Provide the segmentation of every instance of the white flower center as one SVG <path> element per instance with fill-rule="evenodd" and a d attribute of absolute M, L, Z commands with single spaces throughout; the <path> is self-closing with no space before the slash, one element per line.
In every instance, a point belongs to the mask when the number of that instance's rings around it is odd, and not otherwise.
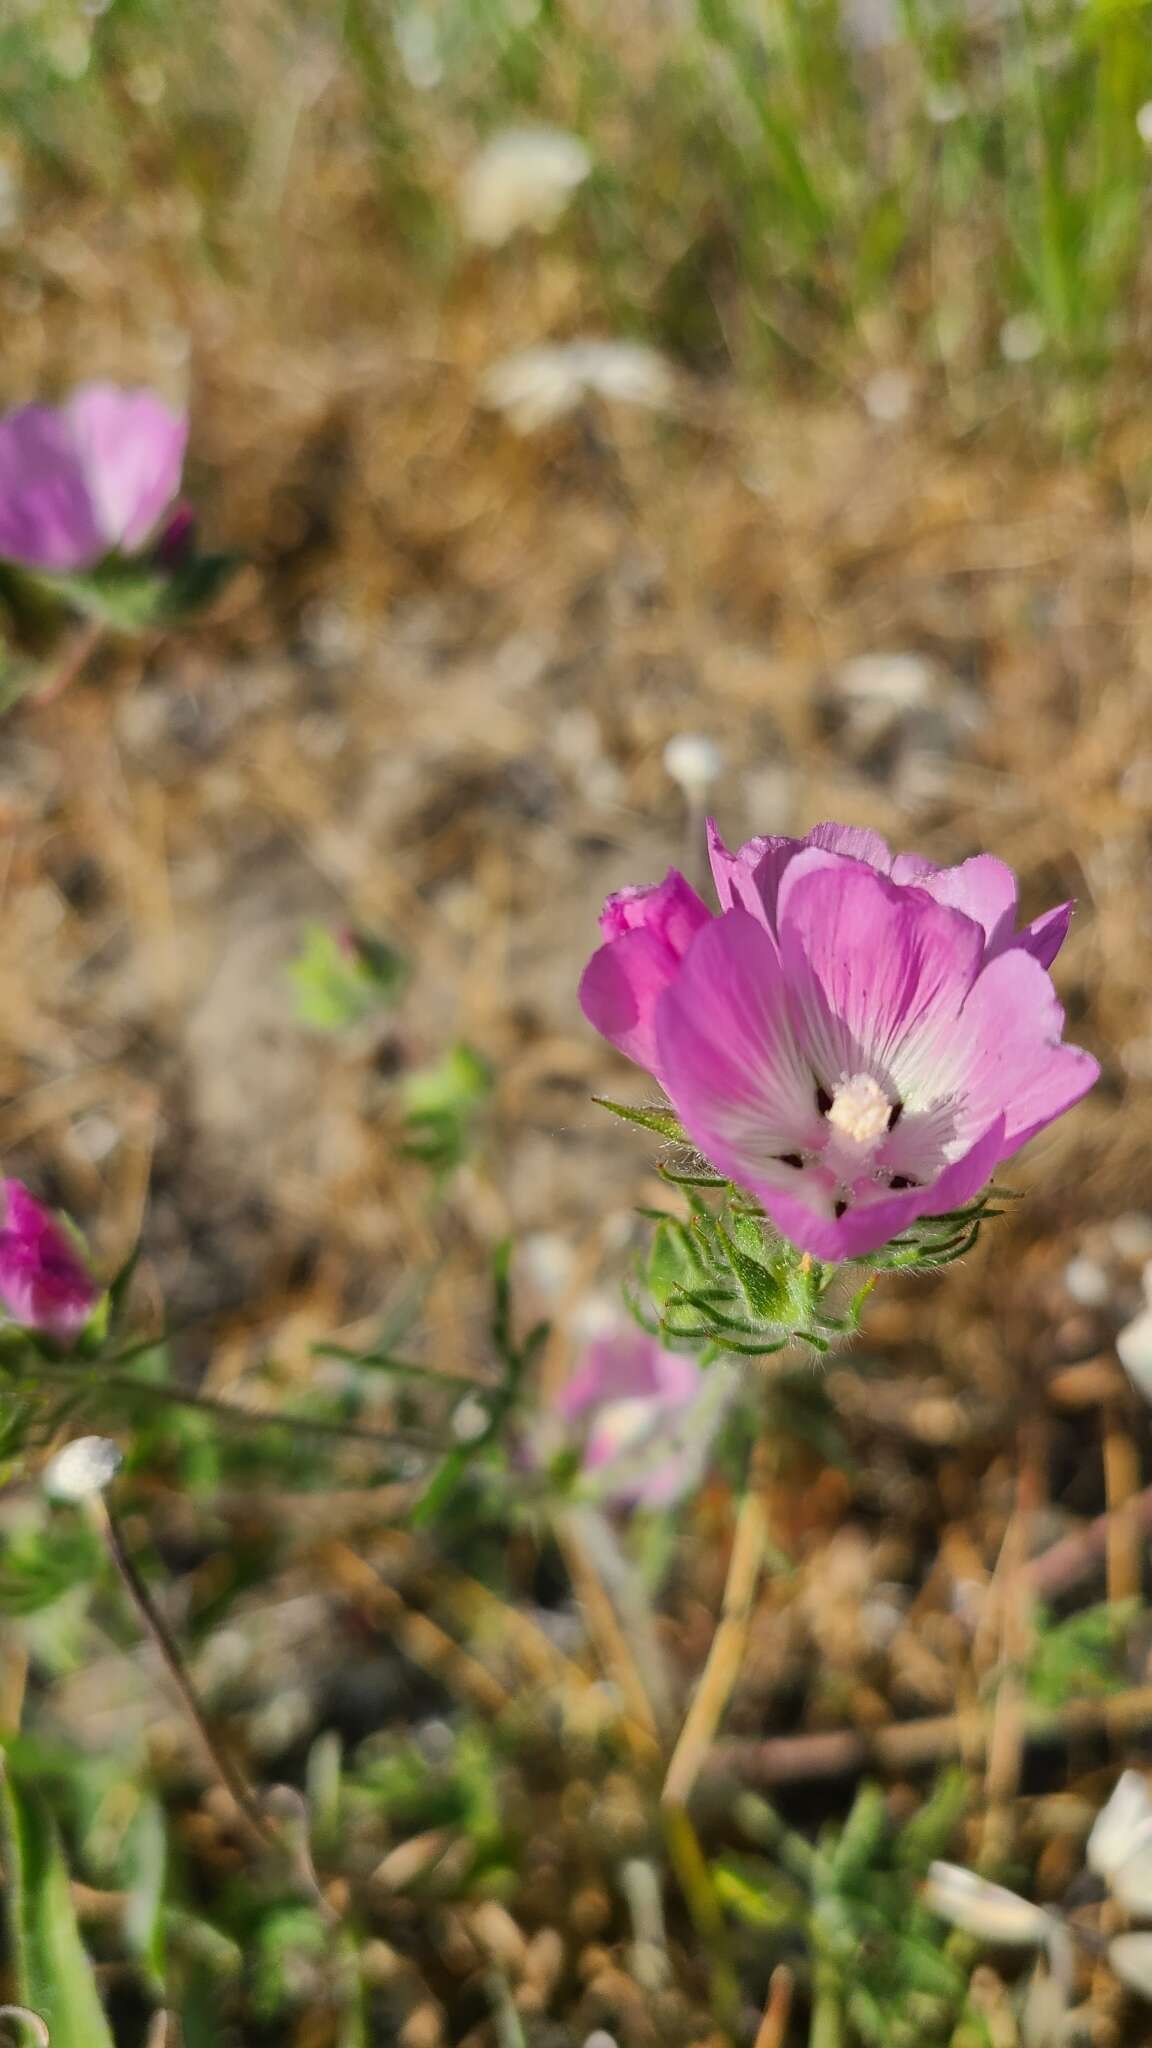
<path fill-rule="evenodd" d="M 859 1146 L 871 1145 L 888 1130 L 894 1105 L 879 1083 L 870 1074 L 860 1073 L 842 1080 L 836 1089 L 826 1119 L 839 1134 Z"/>

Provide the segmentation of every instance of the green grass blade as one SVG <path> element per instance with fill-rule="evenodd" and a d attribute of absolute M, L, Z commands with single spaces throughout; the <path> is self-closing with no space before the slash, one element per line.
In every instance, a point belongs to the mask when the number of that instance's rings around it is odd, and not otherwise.
<path fill-rule="evenodd" d="M 16 1785 L 6 1770 L 0 1778 L 0 1841 L 3 1847 L 7 1920 L 18 1999 L 46 2021 L 54 2048 L 116 2048 L 96 1986 L 92 1964 L 82 1943 L 72 1902 L 68 1872 L 55 1823 L 41 1799 Z"/>

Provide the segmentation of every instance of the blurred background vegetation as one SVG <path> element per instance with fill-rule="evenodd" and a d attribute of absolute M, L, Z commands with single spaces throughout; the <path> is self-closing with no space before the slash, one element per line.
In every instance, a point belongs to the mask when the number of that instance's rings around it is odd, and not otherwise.
<path fill-rule="evenodd" d="M 46 1502 L 13 1459 L 0 1492 L 6 1995 L 47 2015 L 54 2047 L 343 2048 L 698 2048 L 734 2039 L 769 2048 L 1136 2048 L 1152 2031 L 1086 1949 L 1063 2035 L 1019 2016 L 1019 1958 L 984 1966 L 917 1901 L 928 1860 L 950 1852 L 1099 1924 L 1079 1885 L 1084 1837 L 1121 1760 L 1147 1751 L 1146 1418 L 1112 1355 L 1148 1260 L 1152 747 L 1148 210 L 1152 151 L 1152 10 L 1145 0 L 537 0 L 9 1 L 0 16 L 0 399 L 13 404 L 98 375 L 153 384 L 191 407 L 190 489 L 207 534 L 250 564 L 212 619 L 184 636 L 102 644 L 58 696 L 22 699 L 0 729 L 0 1141 L 6 1163 L 81 1222 L 107 1275 L 141 1248 L 118 1382 L 75 1390 L 71 1426 L 112 1429 L 127 1449 L 119 1523 L 219 1736 L 276 1811 L 275 1856 L 245 1836 L 89 1519 Z M 1102 1087 L 1014 1176 L 1028 1197 L 956 1271 L 913 1287 L 884 1283 L 850 1354 L 781 1388 L 772 1559 L 724 1749 L 700 1806 L 707 1879 L 690 1915 L 670 1875 L 656 1812 L 660 1751 L 700 1669 L 720 1593 L 745 1433 L 734 1421 L 706 1486 L 672 1518 L 556 1510 L 525 1484 L 508 1419 L 553 1400 L 586 1329 L 645 1241 L 636 1205 L 668 1201 L 645 1143 L 589 1106 L 636 1086 L 579 1023 L 574 990 L 607 889 L 699 865 L 703 793 L 732 840 L 843 816 L 945 861 L 987 847 L 1017 866 L 1027 916 L 1075 894 L 1080 915 L 1056 976 L 1075 1036 L 1103 1060 Z M 468 198 L 484 144 L 526 126 L 576 137 L 588 161 L 547 230 L 477 236 Z M 1029 1565 L 1109 1507 L 1131 1518 L 1067 1575 Z M 710 792 L 686 784 L 668 744 L 702 733 L 717 754 Z M 428 1426 L 452 1447 L 434 1461 L 367 1433 Z M 35 1406 L 5 1409 L 5 1458 Z"/>

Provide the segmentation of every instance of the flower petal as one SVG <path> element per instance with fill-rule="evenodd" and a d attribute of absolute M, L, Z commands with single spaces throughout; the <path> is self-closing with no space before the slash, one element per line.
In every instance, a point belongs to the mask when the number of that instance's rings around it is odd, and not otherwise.
<path fill-rule="evenodd" d="M 1127 1989 L 1152 2003 L 1152 1933 L 1132 1931 L 1119 1934 L 1113 1937 L 1108 1946 L 1108 1961 L 1115 1974 Z"/>
<path fill-rule="evenodd" d="M 599 921 L 602 934 L 609 941 L 622 937 L 628 931 L 645 928 L 664 941 L 679 959 L 695 931 L 712 917 L 708 907 L 679 871 L 671 868 L 661 884 L 625 888 L 607 897 Z"/>
<path fill-rule="evenodd" d="M 982 853 L 956 866 L 938 870 L 919 879 L 916 884 L 936 901 L 960 911 L 982 927 L 990 945 L 1002 934 L 1006 943 L 1014 925 L 1017 901 L 1017 882 L 1012 870 L 994 856 Z"/>
<path fill-rule="evenodd" d="M 1089 1835 L 1086 1850 L 1086 1860 L 1089 1870 L 1107 1880 L 1138 1845 L 1141 1832 L 1152 1823 L 1152 1794 L 1142 1773 L 1129 1769 L 1122 1773 L 1111 1795 L 1099 1814 Z"/>
<path fill-rule="evenodd" d="M 131 554 L 144 546 L 179 491 L 188 430 L 187 419 L 147 389 L 128 390 L 106 383 L 91 383 L 77 390 L 63 410 L 81 464 L 106 550 L 118 549 Z"/>
<path fill-rule="evenodd" d="M 928 1910 L 974 1937 L 1005 1946 L 1037 1946 L 1046 1941 L 1051 1918 L 1044 1910 L 1005 1887 L 988 1881 L 969 1869 L 947 1862 L 931 1862 L 921 1896 Z"/>
<path fill-rule="evenodd" d="M 1046 971 L 1026 951 L 1014 946 L 990 962 L 981 973 L 964 1004 L 962 1024 L 963 1063 L 956 1077 L 959 1129 L 967 1135 L 984 1130 L 999 1112 L 1005 1116 L 1005 1157 L 1019 1150 L 1029 1139 L 1086 1094 L 1100 1074 L 1098 1064 L 1086 1051 L 1060 1042 L 1065 1017 Z"/>
<path fill-rule="evenodd" d="M 1074 900 L 1069 900 L 1038 917 L 1016 935 L 1011 943 L 1029 953 L 1045 969 L 1050 966 L 1060 950 L 1067 936 L 1075 906 Z"/>
<path fill-rule="evenodd" d="M 866 1071 L 891 1082 L 917 1106 L 926 1106 L 943 1092 L 959 1054 L 957 1037 L 960 1009 L 978 971 L 984 950 L 982 928 L 958 911 L 938 904 L 919 890 L 903 888 L 862 864 L 813 850 L 794 858 L 781 884 L 779 915 L 781 960 L 793 1003 L 797 1032 L 820 1083 L 830 1090 L 841 1076 Z M 1001 1107 L 997 1103 L 982 1129 Z"/>
<path fill-rule="evenodd" d="M 761 836 L 746 842 L 734 855 L 726 846 L 713 819 L 707 821 L 709 859 L 721 909 L 743 908 L 771 930 L 775 929 L 776 900 L 781 876 L 787 864 L 800 849 L 802 842 L 787 837 Z"/>
<path fill-rule="evenodd" d="M 681 874 L 672 869 L 660 885 L 623 890 L 608 898 L 601 915 L 601 928 L 607 941 L 587 965 L 578 994 L 584 1014 L 597 1030 L 630 1058 L 660 1077 L 652 1025 L 656 1000 L 677 973 L 682 954 L 698 928 L 712 921 L 707 907 Z"/>
<path fill-rule="evenodd" d="M 780 1155 L 819 1144 L 824 1135 L 811 1076 L 795 1048 L 777 948 L 765 928 L 743 909 L 733 909 L 702 928 L 693 940 L 677 976 L 656 1004 L 655 1033 L 663 1081 L 689 1135 L 720 1171 L 745 1186 L 787 1181 L 794 1169 L 780 1163 Z"/>
<path fill-rule="evenodd" d="M 892 871 L 893 859 L 890 848 L 880 835 L 868 828 L 849 826 L 827 821 L 814 827 L 800 844 L 804 847 L 815 847 L 856 860 L 872 868 L 880 874 L 887 875 Z"/>
<path fill-rule="evenodd" d="M 92 566 L 106 550 L 102 533 L 66 419 L 54 408 L 28 404 L 0 419 L 0 558 L 50 572 L 68 573 Z"/>
<path fill-rule="evenodd" d="M 1004 1151 L 1003 1118 L 999 1118 L 980 1140 L 930 1184 L 900 1192 L 852 1203 L 838 1217 L 833 1206 L 834 1189 L 822 1193 L 811 1175 L 795 1188 L 748 1184 L 779 1231 L 796 1247 L 830 1263 L 862 1257 L 881 1248 L 922 1217 L 944 1214 L 967 1205 L 987 1184 Z"/>
<path fill-rule="evenodd" d="M 590 959 L 579 984 L 578 999 L 586 1019 L 615 1047 L 659 1080 L 660 1068 L 654 1033 L 655 1005 L 676 973 L 677 962 L 663 943 L 650 932 L 639 928 L 600 948 Z"/>

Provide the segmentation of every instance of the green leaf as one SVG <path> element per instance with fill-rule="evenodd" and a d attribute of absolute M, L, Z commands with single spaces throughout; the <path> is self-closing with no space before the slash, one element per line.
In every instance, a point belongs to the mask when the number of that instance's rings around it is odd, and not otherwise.
<path fill-rule="evenodd" d="M 625 1105 L 604 1097 L 594 1096 L 593 1100 L 619 1118 L 654 1132 L 669 1141 L 684 1144 L 688 1142 L 684 1129 L 673 1111 Z"/>
<path fill-rule="evenodd" d="M 71 1897 L 69 1876 L 54 1821 L 39 1797 L 18 1787 L 7 1770 L 0 1771 L 0 1839 L 3 1845 L 6 1909 L 17 1998 L 46 2021 L 54 2048 L 116 2048 L 96 1986 L 92 1964 L 82 1944 Z"/>
<path fill-rule="evenodd" d="M 116 631 L 132 634 L 182 622 L 206 610 L 240 566 L 240 556 L 222 553 L 197 555 L 185 563 L 169 567 L 153 558 L 122 560 L 112 557 L 87 574 L 34 577 L 36 585 L 49 595 L 61 598 L 78 612 Z"/>
<path fill-rule="evenodd" d="M 718 1223 L 717 1234 L 723 1246 L 729 1265 L 751 1314 L 758 1322 L 778 1325 L 788 1320 L 791 1297 L 788 1276 L 763 1264 L 740 1249 L 732 1235 Z"/>
<path fill-rule="evenodd" d="M 294 988 L 297 1017 L 306 1025 L 318 1031 L 341 1031 L 360 1023 L 394 1002 L 408 972 L 401 956 L 382 941 L 356 932 L 338 933 L 319 923 L 307 927 L 300 950 L 287 969 Z"/>
<path fill-rule="evenodd" d="M 157 1992 L 163 1992 L 166 1967 L 166 1930 L 163 1913 L 167 1876 L 168 1843 L 164 1812 L 158 1800 L 146 1795 L 142 1799 L 127 1833 L 122 1850 L 122 1866 L 128 1897 L 124 1920 L 126 1938 L 141 1959 Z"/>
<path fill-rule="evenodd" d="M 660 1309 L 665 1309 L 678 1293 L 696 1286 L 707 1278 L 706 1270 L 689 1231 L 676 1219 L 668 1218 L 658 1223 L 654 1233 L 646 1270 L 647 1287 L 653 1301 Z"/>

